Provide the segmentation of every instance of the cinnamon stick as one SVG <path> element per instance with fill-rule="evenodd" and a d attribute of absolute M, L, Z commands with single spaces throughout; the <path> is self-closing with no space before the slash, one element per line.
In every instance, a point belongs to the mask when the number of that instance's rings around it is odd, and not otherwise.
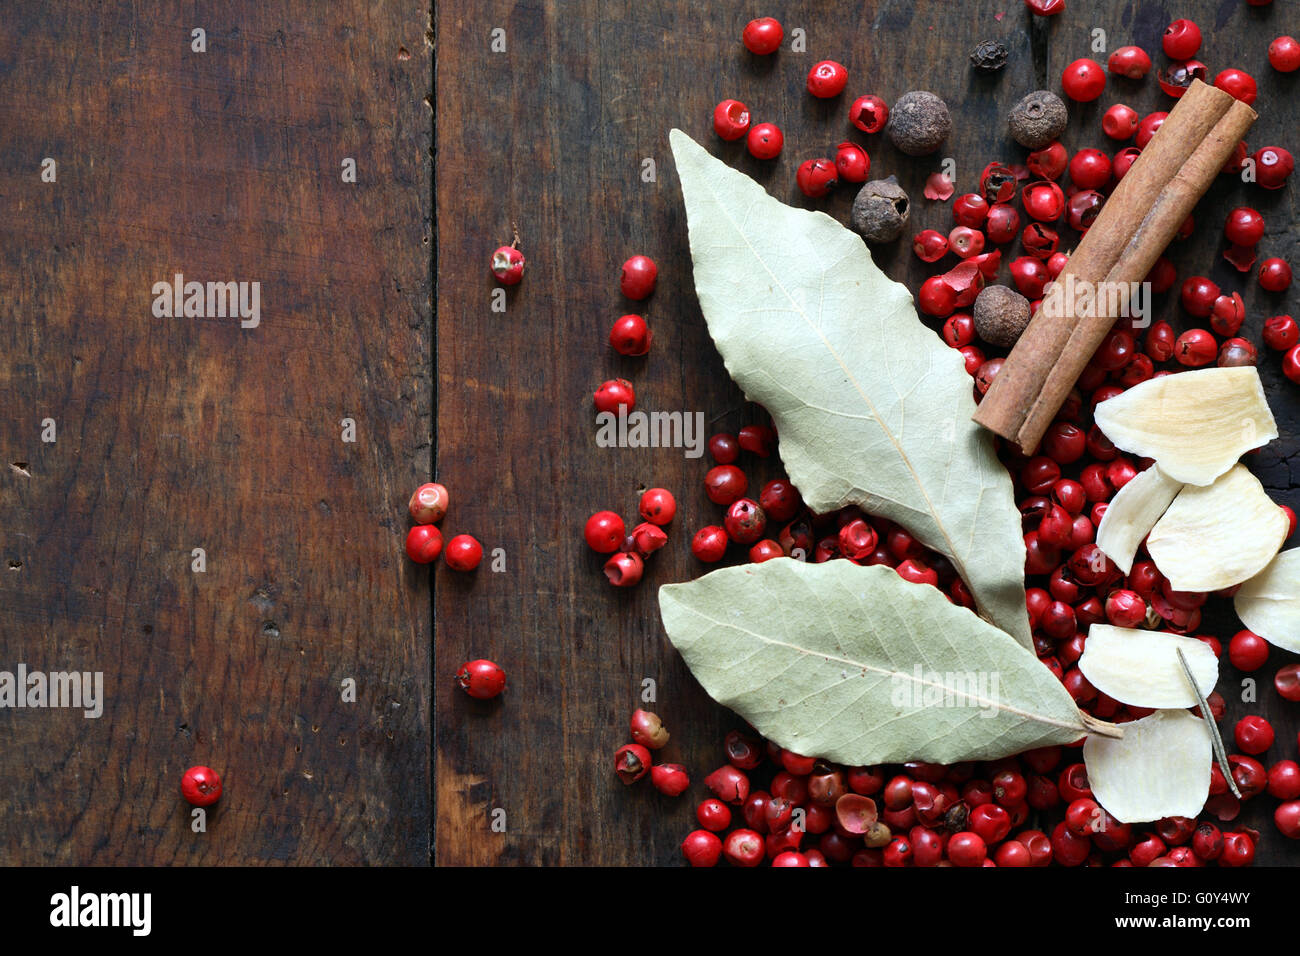
<path fill-rule="evenodd" d="M 1032 455 L 1078 377 L 1117 318 L 1106 310 L 1080 302 L 1080 293 L 1087 287 L 1089 297 L 1105 283 L 1141 283 L 1257 117 L 1250 108 L 1216 88 L 1195 80 L 1106 202 L 1007 359 L 975 413 L 974 420 L 1015 443 L 1027 454 Z"/>

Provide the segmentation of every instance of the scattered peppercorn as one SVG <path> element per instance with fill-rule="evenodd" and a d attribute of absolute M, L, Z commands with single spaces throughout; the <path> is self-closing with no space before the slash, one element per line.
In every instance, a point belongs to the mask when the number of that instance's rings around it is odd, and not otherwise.
<path fill-rule="evenodd" d="M 936 94 L 926 91 L 912 91 L 905 94 L 896 101 L 890 112 L 887 130 L 891 140 L 898 149 L 911 156 L 920 156 L 934 153 L 951 132 L 951 118 L 945 102 Z"/>
<path fill-rule="evenodd" d="M 995 72 L 1002 69 L 1008 58 L 1008 50 L 1000 41 L 986 40 L 978 44 L 968 57 L 976 69 L 987 72 Z"/>
<path fill-rule="evenodd" d="M 976 332 L 987 343 L 1000 347 L 1009 348 L 1016 343 L 1030 319 L 1030 303 L 1025 296 L 1006 286 L 992 285 L 983 289 L 975 299 L 973 316 Z"/>
<path fill-rule="evenodd" d="M 863 186 L 856 197 L 852 208 L 851 219 L 853 227 L 867 242 L 884 243 L 893 241 L 901 235 L 906 227 L 910 213 L 910 203 L 907 195 L 893 175 L 885 179 L 870 181 Z"/>
<path fill-rule="evenodd" d="M 1021 145 L 1030 149 L 1040 149 L 1058 138 L 1064 130 L 1068 121 L 1068 111 L 1063 101 L 1051 91 L 1037 90 L 1024 97 L 1013 107 L 1008 119 L 1008 129 L 1013 138 Z"/>

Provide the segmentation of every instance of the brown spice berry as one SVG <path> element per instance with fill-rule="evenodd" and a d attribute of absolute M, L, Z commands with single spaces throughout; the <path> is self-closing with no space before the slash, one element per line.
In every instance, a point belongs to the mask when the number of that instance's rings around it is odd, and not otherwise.
<path fill-rule="evenodd" d="M 910 203 L 906 192 L 899 186 L 895 177 L 891 176 L 882 180 L 874 180 L 865 184 L 859 192 L 853 204 L 851 215 L 852 227 L 869 243 L 884 243 L 893 241 L 901 235 L 907 224 L 910 213 Z"/>
<path fill-rule="evenodd" d="M 986 40 L 978 44 L 969 57 L 973 65 L 979 70 L 989 72 L 996 72 L 1004 66 L 1008 58 L 1008 51 L 1000 41 Z"/>
<path fill-rule="evenodd" d="M 951 131 L 951 118 L 945 102 L 936 94 L 926 91 L 911 91 L 899 98 L 891 109 L 887 130 L 894 145 L 903 152 L 913 157 L 932 154 L 946 138 Z"/>
<path fill-rule="evenodd" d="M 991 285 L 982 290 L 975 300 L 973 313 L 975 329 L 980 338 L 991 345 L 1008 348 L 1014 345 L 1030 320 L 1030 304 L 1027 298 L 1009 287 L 1000 285 Z"/>
<path fill-rule="evenodd" d="M 1051 91 L 1039 90 L 1029 94 L 1019 101 L 1009 114 L 1008 127 L 1013 138 L 1024 147 L 1031 149 L 1042 148 L 1058 138 L 1067 125 L 1068 113 L 1064 102 Z"/>

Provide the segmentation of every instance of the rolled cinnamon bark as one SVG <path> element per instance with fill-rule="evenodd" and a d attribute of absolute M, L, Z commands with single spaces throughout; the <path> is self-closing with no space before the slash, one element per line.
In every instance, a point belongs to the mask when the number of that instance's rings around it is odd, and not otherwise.
<path fill-rule="evenodd" d="M 1096 295 L 1103 283 L 1128 284 L 1142 282 L 1200 198 L 1204 195 L 1256 117 L 1254 111 L 1224 92 L 1196 80 L 1113 191 L 1007 359 L 973 416 L 976 422 L 1015 442 L 1026 454 L 1032 454 L 1086 365 L 1117 318 L 1104 305 L 1106 297 Z"/>

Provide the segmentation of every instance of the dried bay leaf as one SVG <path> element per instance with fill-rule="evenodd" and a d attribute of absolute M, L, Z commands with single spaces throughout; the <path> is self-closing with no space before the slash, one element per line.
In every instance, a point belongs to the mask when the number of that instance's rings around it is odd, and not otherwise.
<path fill-rule="evenodd" d="M 695 676 L 714 699 L 738 712 L 761 733 L 791 751 L 855 765 L 921 760 L 942 763 L 1001 757 L 1043 745 L 1070 743 L 1090 732 L 1117 735 L 1120 729 L 1082 714 L 1059 681 L 1030 651 L 965 608 L 952 604 L 935 588 L 903 581 L 892 568 L 860 566 L 842 559 L 814 565 L 781 557 L 767 562 L 720 569 L 692 582 L 661 587 L 658 599 L 666 632 Z"/>
<path fill-rule="evenodd" d="M 1123 724 L 1126 734 L 1119 741 L 1091 734 L 1082 747 L 1089 785 L 1096 800 L 1119 821 L 1125 823 L 1149 822 L 1168 816 L 1197 817 L 1209 795 L 1212 755 L 1212 744 L 1204 721 L 1185 710 L 1158 710 L 1146 717 Z"/>
<path fill-rule="evenodd" d="M 1290 549 L 1279 554 L 1259 573 L 1243 584 L 1234 599 L 1234 609 L 1245 626 L 1271 643 L 1285 650 L 1300 653 L 1300 549 Z"/>
<path fill-rule="evenodd" d="M 948 556 L 973 595 L 980 615 L 1029 648 L 1032 642 L 1025 605 L 1023 536 L 1009 476 L 995 456 L 990 435 L 974 423 L 971 382 L 960 355 L 917 319 L 911 294 L 876 268 L 863 241 L 826 214 L 788 207 L 770 196 L 757 183 L 714 158 L 680 130 L 669 135 L 685 199 L 697 294 L 711 334 L 733 379 L 772 415 L 780 437 L 779 451 L 790 478 L 814 512 L 829 512 L 851 503 L 901 524 L 925 545 Z"/>

